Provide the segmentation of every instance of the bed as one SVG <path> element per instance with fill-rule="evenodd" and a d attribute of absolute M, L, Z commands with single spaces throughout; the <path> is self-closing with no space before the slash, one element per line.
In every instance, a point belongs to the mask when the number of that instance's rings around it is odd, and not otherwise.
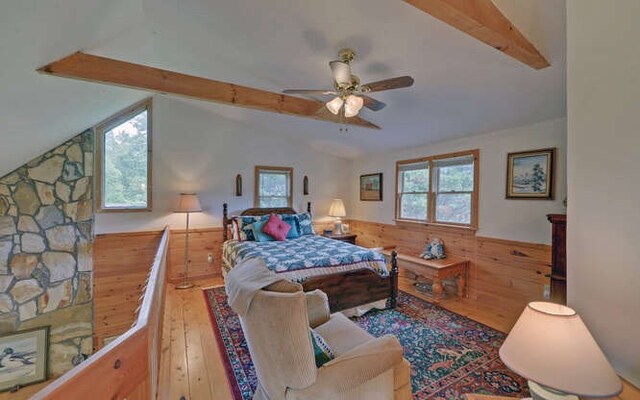
<path fill-rule="evenodd" d="M 238 263 L 251 258 L 262 257 L 269 268 L 287 279 L 302 284 L 305 291 L 319 289 L 328 294 L 331 312 L 349 310 L 374 303 L 379 304 L 385 300 L 387 307 L 395 308 L 398 286 L 398 272 L 396 254 L 392 252 L 389 269 L 384 255 L 377 251 L 316 235 L 306 235 L 280 242 L 276 241 L 264 242 L 234 240 L 230 236 L 231 219 L 228 215 L 228 207 L 226 202 L 223 206 L 224 241 L 223 248 L 223 268 L 227 272 Z M 282 215 L 297 214 L 292 208 L 250 208 L 239 213 L 238 216 L 258 216 L 276 213 Z M 311 213 L 311 204 L 307 203 L 307 213 Z"/>

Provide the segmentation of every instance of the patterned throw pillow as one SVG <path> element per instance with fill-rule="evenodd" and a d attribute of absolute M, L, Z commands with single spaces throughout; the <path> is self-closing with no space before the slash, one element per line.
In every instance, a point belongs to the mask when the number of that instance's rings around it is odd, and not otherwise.
<path fill-rule="evenodd" d="M 445 259 L 446 257 L 443 241 L 437 238 L 433 238 L 431 242 L 427 243 L 423 252 L 420 257 L 424 259 Z"/>
<path fill-rule="evenodd" d="M 313 329 L 309 327 L 310 335 L 314 353 L 316 366 L 318 368 L 335 358 L 334 354 L 328 345 L 322 337 Z"/>
<path fill-rule="evenodd" d="M 252 224 L 257 221 L 267 220 L 269 217 L 269 215 L 262 216 L 239 216 L 235 218 L 237 218 L 239 233 L 239 241 L 255 241 L 255 236 L 253 232 L 253 228 Z"/>
<path fill-rule="evenodd" d="M 297 215 L 299 221 L 300 233 L 301 236 L 306 235 L 315 235 L 315 232 L 312 223 L 312 219 L 310 214 L 308 213 L 301 213 Z"/>
<path fill-rule="evenodd" d="M 286 239 L 292 239 L 297 238 L 301 236 L 300 234 L 299 221 L 297 215 L 291 214 L 281 214 L 280 216 L 282 220 L 291 226 L 291 228 L 288 233 Z"/>

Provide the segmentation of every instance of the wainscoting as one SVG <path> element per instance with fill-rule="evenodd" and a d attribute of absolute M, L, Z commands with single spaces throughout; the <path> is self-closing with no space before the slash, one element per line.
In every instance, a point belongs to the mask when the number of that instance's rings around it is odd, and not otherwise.
<path fill-rule="evenodd" d="M 351 231 L 358 235 L 358 244 L 367 247 L 390 246 L 396 245 L 397 251 L 418 256 L 427 240 L 437 236 L 444 241 L 447 253 L 470 259 L 469 281 L 469 297 L 494 314 L 514 321 L 528 302 L 543 299 L 543 287 L 549 280 L 543 276 L 550 272 L 551 246 L 476 236 L 474 231 L 456 228 L 431 227 L 419 224 L 406 224 L 394 225 L 354 220 L 350 220 Z M 101 349 L 105 339 L 125 332 L 134 321 L 138 299 L 142 294 L 149 269 L 162 233 L 158 231 L 96 235 L 94 257 L 95 332 L 94 345 Z M 204 279 L 221 275 L 222 227 L 190 230 L 190 276 L 194 279 Z M 172 231 L 168 259 L 168 281 L 174 283 L 179 282 L 183 276 L 185 233 L 184 229 Z M 318 233 L 330 226 L 326 223 L 318 223 L 313 225 Z M 208 253 L 213 254 L 213 263 L 208 263 Z"/>
<path fill-rule="evenodd" d="M 351 232 L 357 234 L 358 244 L 366 247 L 395 246 L 398 252 L 418 256 L 424 247 L 425 243 L 435 237 L 442 239 L 448 254 L 464 257 L 470 261 L 468 284 L 469 297 L 486 307 L 493 312 L 514 321 L 529 301 L 543 300 L 544 286 L 550 281 L 544 275 L 550 273 L 551 247 L 547 245 L 520 242 L 477 236 L 474 231 L 460 228 L 427 226 L 422 224 L 403 223 L 395 225 L 355 220 L 350 220 Z"/>

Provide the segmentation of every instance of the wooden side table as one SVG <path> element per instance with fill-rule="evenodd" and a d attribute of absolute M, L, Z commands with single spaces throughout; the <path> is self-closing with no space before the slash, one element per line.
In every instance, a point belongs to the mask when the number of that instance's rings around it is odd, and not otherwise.
<path fill-rule="evenodd" d="M 341 234 L 343 235 L 327 234 L 329 235 L 324 235 L 325 237 L 336 240 L 347 242 L 355 245 L 357 236 L 356 234 Z"/>
<path fill-rule="evenodd" d="M 456 278 L 458 290 L 457 294 L 460 298 L 464 297 L 466 293 L 466 281 L 468 264 L 468 260 L 459 257 L 449 256 L 445 259 L 439 260 L 428 260 L 399 253 L 397 257 L 399 267 L 410 271 L 416 275 L 424 277 L 432 281 L 433 298 L 435 303 L 439 303 L 442 297 L 443 289 L 442 281 L 449 278 Z"/>

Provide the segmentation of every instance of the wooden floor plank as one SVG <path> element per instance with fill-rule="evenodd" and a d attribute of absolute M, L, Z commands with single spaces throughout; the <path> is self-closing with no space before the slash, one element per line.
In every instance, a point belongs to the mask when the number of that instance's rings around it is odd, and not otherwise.
<path fill-rule="evenodd" d="M 172 301 L 170 313 L 171 326 L 170 337 L 171 356 L 170 369 L 171 369 L 169 385 L 170 385 L 169 391 L 170 395 L 168 399 L 179 400 L 183 397 L 188 400 L 190 398 L 188 362 L 187 358 L 186 349 L 183 306 L 183 301 L 182 297 L 178 295 L 172 285 L 169 284 L 168 295 L 172 297 Z M 163 375 L 162 370 L 160 375 Z"/>
<path fill-rule="evenodd" d="M 195 298 L 196 290 L 189 290 L 178 293 L 183 298 L 184 320 L 184 324 L 189 377 L 188 377 L 191 399 L 213 399 L 209 376 L 204 359 L 205 347 L 211 346 L 211 343 L 203 343 L 199 325 L 197 321 L 198 312 L 207 312 L 200 306 Z"/>

